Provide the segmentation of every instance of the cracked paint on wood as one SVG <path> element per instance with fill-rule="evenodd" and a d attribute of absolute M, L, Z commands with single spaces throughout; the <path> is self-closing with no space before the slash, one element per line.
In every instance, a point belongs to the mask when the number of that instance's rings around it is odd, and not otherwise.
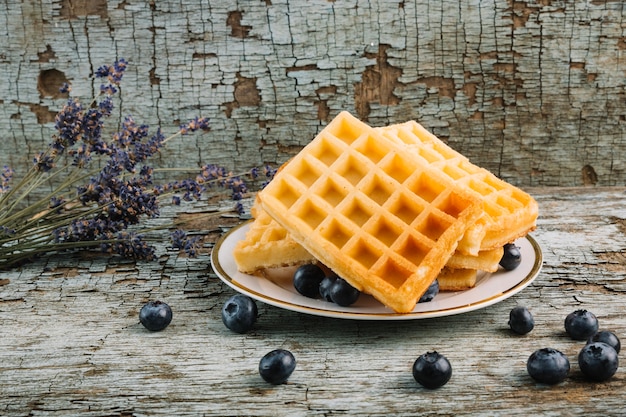
<path fill-rule="evenodd" d="M 339 112 L 346 109 L 375 127 L 415 119 L 455 148 L 509 182 L 522 186 L 619 185 L 626 181 L 626 132 L 624 3 L 615 1 L 543 2 L 500 1 L 416 2 L 392 0 L 358 1 L 230 1 L 28 0 L 4 3 L 0 9 L 0 67 L 0 133 L 2 137 L 0 163 L 13 166 L 19 176 L 53 133 L 53 117 L 66 99 L 57 90 L 63 80 L 72 83 L 73 93 L 86 101 L 98 92 L 99 84 L 92 76 L 97 68 L 122 56 L 130 62 L 118 109 L 120 119 L 131 113 L 137 121 L 172 133 L 182 121 L 198 116 L 210 117 L 213 128 L 210 133 L 176 142 L 164 152 L 159 165 L 195 167 L 212 161 L 238 169 L 285 161 L 316 135 Z"/>

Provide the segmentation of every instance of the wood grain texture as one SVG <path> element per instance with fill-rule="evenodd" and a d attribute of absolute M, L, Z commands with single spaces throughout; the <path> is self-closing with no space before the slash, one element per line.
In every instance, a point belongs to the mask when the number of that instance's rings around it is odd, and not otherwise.
<path fill-rule="evenodd" d="M 53 416 L 226 415 L 302 416 L 353 415 L 453 415 L 457 416 L 618 415 L 623 411 L 624 367 L 607 383 L 590 383 L 583 378 L 575 359 L 583 343 L 569 340 L 562 325 L 566 314 L 581 307 L 597 314 L 601 329 L 612 330 L 624 340 L 626 327 L 623 311 L 626 287 L 625 246 L 626 188 L 531 188 L 540 205 L 540 218 L 534 236 L 543 249 L 544 267 L 536 281 L 517 295 L 493 306 L 466 314 L 433 319 L 399 322 L 371 322 L 322 318 L 288 311 L 259 303 L 260 316 L 253 330 L 242 336 L 224 328 L 220 318 L 221 306 L 234 292 L 216 277 L 209 267 L 209 251 L 218 237 L 240 220 L 224 217 L 196 229 L 205 237 L 205 247 L 199 258 L 189 259 L 159 243 L 155 262 L 136 263 L 87 255 L 52 256 L 0 274 L 0 413 L 12 416 L 49 415 Z M 526 374 L 525 361 L 536 348 L 554 347 L 567 354 L 573 366 L 568 380 L 554 387 L 537 384 Z M 453 377 L 446 386 L 432 392 L 417 385 L 410 374 L 413 361 L 421 354 L 434 349 L 446 355 L 453 365 Z M 270 386 L 258 376 L 258 360 L 275 347 L 292 350 L 299 364 L 286 385 Z M 175 312 L 172 324 L 162 333 L 150 333 L 138 323 L 138 311 L 149 298 L 167 301 Z M 535 316 L 535 329 L 526 336 L 514 336 L 507 328 L 508 312 L 516 305 L 526 305 Z M 199 205 L 193 210 L 202 211 L 207 208 Z"/>
<path fill-rule="evenodd" d="M 213 132 L 172 144 L 159 162 L 162 166 L 199 165 L 213 161 L 238 169 L 283 162 L 295 153 L 341 110 L 348 110 L 375 126 L 415 119 L 477 163 L 518 186 L 622 185 L 626 177 L 626 80 L 624 20 L 625 3 L 609 0 L 524 2 L 511 0 L 445 2 L 441 0 L 421 1 L 377 0 L 370 1 L 286 0 L 247 1 L 27 0 L 18 2 L 0 1 L 0 138 L 0 164 L 9 164 L 22 173 L 36 152 L 49 142 L 54 115 L 66 100 L 56 92 L 62 80 L 70 81 L 77 96 L 87 100 L 98 91 L 99 83 L 92 76 L 98 67 L 122 56 L 131 63 L 124 84 L 118 116 L 134 115 L 137 120 L 172 133 L 180 122 L 199 115 L 212 118 Z"/>

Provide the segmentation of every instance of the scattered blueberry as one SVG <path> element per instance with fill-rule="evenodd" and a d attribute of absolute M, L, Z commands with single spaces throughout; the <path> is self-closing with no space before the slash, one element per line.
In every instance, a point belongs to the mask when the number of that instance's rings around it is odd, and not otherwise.
<path fill-rule="evenodd" d="M 534 327 L 534 319 L 532 315 L 529 310 L 525 307 L 521 306 L 516 306 L 510 311 L 508 323 L 512 331 L 518 334 L 523 335 L 529 333 Z"/>
<path fill-rule="evenodd" d="M 567 315 L 564 322 L 565 330 L 570 337 L 575 340 L 584 340 L 594 335 L 598 330 L 599 325 L 596 316 L 592 313 L 583 309 L 579 309 Z"/>
<path fill-rule="evenodd" d="M 319 286 L 319 291 L 320 295 L 325 301 L 332 302 L 332 300 L 330 296 L 330 291 L 336 280 L 337 280 L 337 276 L 333 275 L 327 275 L 321 282 Z"/>
<path fill-rule="evenodd" d="M 231 330 L 237 333 L 244 333 L 251 329 L 255 322 L 256 322 L 258 311 L 256 303 L 248 296 L 241 294 L 236 294 L 226 301 L 222 308 L 221 314 L 224 325 Z"/>
<path fill-rule="evenodd" d="M 172 311 L 169 305 L 164 302 L 156 300 L 158 301 L 150 301 L 142 307 L 139 313 L 139 319 L 142 325 L 147 329 L 151 331 L 160 331 L 166 328 L 171 322 L 173 315 Z"/>
<path fill-rule="evenodd" d="M 513 243 L 509 243 L 504 245 L 503 249 L 504 249 L 503 255 L 499 263 L 505 270 L 509 271 L 513 270 L 519 266 L 521 262 L 521 255 L 520 248 Z"/>
<path fill-rule="evenodd" d="M 329 294 L 331 300 L 335 303 L 340 306 L 349 306 L 353 304 L 358 298 L 360 294 L 360 291 L 349 284 L 345 279 L 337 277 L 330 289 Z"/>
<path fill-rule="evenodd" d="M 285 382 L 293 372 L 296 366 L 296 360 L 292 353 L 283 349 L 277 349 L 268 353 L 260 360 L 259 367 L 259 372 L 262 378 L 267 382 L 271 384 L 278 385 Z"/>
<path fill-rule="evenodd" d="M 431 284 L 426 291 L 421 297 L 418 302 L 420 303 L 432 301 L 439 292 L 440 286 L 439 288 L 439 283 L 437 279 Z"/>
<path fill-rule="evenodd" d="M 555 349 L 549 348 L 542 348 L 532 353 L 528 359 L 527 364 L 527 371 L 532 378 L 541 383 L 550 384 L 556 384 L 563 381 L 568 375 L 570 368 L 570 363 L 566 356 L 561 352 Z"/>
<path fill-rule="evenodd" d="M 294 274 L 293 279 L 293 283 L 296 290 L 303 296 L 311 298 L 317 298 L 319 295 L 319 287 L 322 280 L 324 279 L 325 275 L 324 271 L 317 265 L 313 264 L 306 264 L 299 267 Z"/>
<path fill-rule="evenodd" d="M 587 343 L 598 342 L 602 342 L 607 344 L 615 349 L 616 353 L 619 353 L 621 349 L 621 343 L 619 339 L 613 332 L 609 331 L 599 331 L 588 339 Z"/>
<path fill-rule="evenodd" d="M 616 372 L 619 366 L 618 355 L 615 349 L 607 344 L 602 342 L 593 342 L 584 346 L 581 350 L 578 356 L 578 362 L 581 372 L 588 378 L 595 381 L 605 381 L 612 377 Z"/>
<path fill-rule="evenodd" d="M 418 357 L 413 366 L 413 377 L 417 382 L 426 388 L 431 389 L 435 389 L 444 385 L 450 380 L 452 373 L 452 368 L 450 363 L 446 357 L 435 351 L 433 352 L 428 352 Z"/>

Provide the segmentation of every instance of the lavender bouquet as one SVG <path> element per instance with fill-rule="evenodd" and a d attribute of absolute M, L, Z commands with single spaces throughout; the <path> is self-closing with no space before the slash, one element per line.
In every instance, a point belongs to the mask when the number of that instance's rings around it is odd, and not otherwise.
<path fill-rule="evenodd" d="M 165 138 L 160 129 L 150 135 L 148 126 L 137 124 L 131 116 L 126 117 L 107 141 L 104 137 L 104 121 L 110 118 L 114 105 L 113 97 L 119 92 L 121 79 L 128 64 L 124 59 L 119 59 L 112 65 L 99 67 L 95 75 L 103 81 L 100 90 L 100 96 L 86 107 L 71 97 L 57 115 L 55 121 L 56 132 L 48 148 L 35 155 L 32 166 L 19 181 L 15 181 L 13 169 L 5 166 L 0 174 L 0 268 L 10 267 L 44 253 L 89 249 L 136 259 L 153 260 L 154 249 L 145 237 L 146 230 L 141 227 L 141 219 L 159 217 L 159 204 L 164 200 L 174 204 L 199 199 L 210 190 L 230 191 L 233 202 L 231 211 L 242 211 L 240 200 L 248 190 L 242 175 L 235 175 L 216 165 L 207 165 L 201 168 L 195 178 L 155 185 L 154 169 L 147 163 L 170 139 L 193 132 L 210 130 L 207 118 L 196 118 L 183 125 L 171 136 Z M 199 237 L 190 237 L 182 229 L 169 225 L 173 230 L 171 238 L 173 248 L 184 250 L 191 256 L 195 255 L 199 244 Z M 252 179 L 259 174 L 256 168 L 245 174 Z M 69 93 L 70 87 L 66 84 L 62 89 Z M 266 169 L 266 175 L 271 176 L 271 169 Z"/>

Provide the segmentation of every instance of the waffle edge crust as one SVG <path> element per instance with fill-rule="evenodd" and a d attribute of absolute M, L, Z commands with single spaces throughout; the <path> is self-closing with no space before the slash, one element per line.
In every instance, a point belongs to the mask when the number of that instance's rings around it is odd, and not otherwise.
<path fill-rule="evenodd" d="M 251 209 L 254 221 L 250 223 L 250 227 L 244 239 L 237 242 L 233 252 L 233 256 L 239 271 L 248 274 L 260 274 L 266 269 L 290 266 L 316 262 L 316 260 L 307 250 L 292 239 L 284 228 L 277 224 L 260 206 L 257 199 Z"/>
<path fill-rule="evenodd" d="M 404 148 L 346 112 L 342 112 L 287 164 L 258 195 L 263 209 L 289 232 L 292 238 L 321 262 L 358 289 L 371 295 L 383 304 L 399 313 L 410 312 L 449 259 L 467 230 L 483 213 L 483 201 L 436 168 L 415 157 Z"/>

